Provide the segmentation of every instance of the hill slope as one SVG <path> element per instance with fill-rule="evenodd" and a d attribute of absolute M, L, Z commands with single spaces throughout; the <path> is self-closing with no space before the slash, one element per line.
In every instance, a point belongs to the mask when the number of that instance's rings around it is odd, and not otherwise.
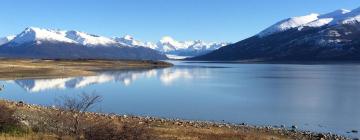
<path fill-rule="evenodd" d="M 345 10 L 337 10 L 333 12 L 321 15 L 317 14 L 311 14 L 306 16 L 290 18 L 279 22 L 259 33 L 259 34 L 234 44 L 223 47 L 211 53 L 191 59 L 194 60 L 222 60 L 226 61 L 249 60 L 257 60 L 268 61 L 272 60 L 277 61 L 301 61 L 346 60 L 360 60 L 360 8 L 351 11 Z"/>

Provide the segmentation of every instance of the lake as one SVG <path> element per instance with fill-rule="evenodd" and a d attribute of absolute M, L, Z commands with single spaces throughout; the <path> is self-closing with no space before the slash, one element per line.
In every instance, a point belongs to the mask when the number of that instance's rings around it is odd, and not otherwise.
<path fill-rule="evenodd" d="M 53 105 L 56 98 L 64 96 L 72 96 L 83 93 L 95 93 L 103 96 L 103 101 L 98 105 L 96 110 L 100 112 L 184 119 L 191 120 L 204 120 L 221 122 L 244 123 L 255 125 L 284 125 L 288 127 L 295 125 L 304 130 L 323 132 L 330 132 L 350 136 L 360 136 L 354 133 L 346 133 L 352 130 L 360 130 L 360 64 L 277 64 L 245 64 L 223 63 L 210 63 L 170 61 L 176 65 L 170 68 L 142 70 L 129 70 L 100 72 L 95 76 L 62 78 L 54 79 L 37 79 L 0 81 L 5 88 L 0 93 L 0 98 L 42 105 Z"/>

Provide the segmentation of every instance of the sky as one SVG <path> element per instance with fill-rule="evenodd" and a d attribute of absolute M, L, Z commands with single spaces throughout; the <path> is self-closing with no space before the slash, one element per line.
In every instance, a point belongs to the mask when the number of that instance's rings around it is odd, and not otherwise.
<path fill-rule="evenodd" d="M 262 30 L 278 21 L 289 17 L 305 15 L 311 13 L 327 13 L 341 8 L 348 9 L 354 9 L 360 7 L 360 0 L 0 0 L 0 36 L 14 35 L 18 34 L 27 27 L 34 27 L 69 30 L 78 30 L 93 34 L 110 37 L 121 37 L 128 34 L 139 40 L 146 41 L 157 41 L 164 36 L 170 36 L 178 40 L 196 40 L 215 41 L 236 42 L 256 34 Z"/>

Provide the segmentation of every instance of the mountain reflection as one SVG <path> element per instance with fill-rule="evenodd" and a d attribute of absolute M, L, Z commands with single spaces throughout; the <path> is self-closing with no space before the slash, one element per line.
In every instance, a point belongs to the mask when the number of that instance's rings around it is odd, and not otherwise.
<path fill-rule="evenodd" d="M 121 83 L 126 86 L 128 86 L 138 79 L 145 78 L 157 78 L 162 84 L 167 86 L 172 84 L 175 81 L 181 79 L 192 79 L 195 75 L 199 75 L 200 73 L 204 73 L 204 71 L 198 68 L 168 68 L 164 69 L 139 70 L 108 71 L 106 72 L 101 72 L 94 76 L 74 77 L 68 78 L 46 79 L 41 79 L 19 80 L 13 81 L 24 89 L 29 92 L 39 92 L 47 90 L 63 89 L 80 88 L 84 88 L 91 85 L 102 84 L 112 82 Z"/>
<path fill-rule="evenodd" d="M 164 69 L 160 77 L 161 82 L 165 85 L 170 85 L 175 81 L 178 79 L 182 78 L 186 79 L 190 79 L 194 77 L 195 70 L 193 69 Z"/>

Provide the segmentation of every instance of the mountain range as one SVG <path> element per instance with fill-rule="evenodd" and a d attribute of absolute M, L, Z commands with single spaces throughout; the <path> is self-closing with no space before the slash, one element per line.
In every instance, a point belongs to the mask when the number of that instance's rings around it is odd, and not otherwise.
<path fill-rule="evenodd" d="M 193 60 L 201 60 L 240 61 L 246 60 L 261 61 L 317 61 L 360 60 L 360 8 L 352 10 L 341 9 L 325 14 L 319 14 L 313 13 L 308 15 L 288 18 L 278 22 L 262 31 L 258 34 L 246 39 L 230 45 L 226 46 L 207 54 L 190 59 Z"/>
<path fill-rule="evenodd" d="M 155 50 L 144 47 L 130 47 L 115 41 L 115 40 L 108 38 L 77 31 L 67 31 L 44 29 L 32 27 L 29 27 L 19 34 L 15 36 L 10 36 L 0 39 L 0 57 L 11 58 L 25 58 L 48 59 L 137 59 L 158 60 L 167 59 L 167 56 Z"/>
<path fill-rule="evenodd" d="M 172 38 L 173 37 L 166 36 L 161 39 L 156 43 L 150 42 L 144 42 L 134 39 L 131 35 L 127 35 L 121 38 L 115 37 L 114 39 L 118 42 L 120 42 L 129 46 L 142 46 L 156 50 L 161 52 L 167 55 L 168 57 L 177 58 L 193 57 L 196 56 L 203 55 L 210 52 L 230 44 L 231 43 L 224 42 L 216 43 L 218 42 L 213 42 L 209 43 L 201 40 L 189 41 L 178 41 Z"/>
<path fill-rule="evenodd" d="M 193 41 L 177 41 L 170 37 L 164 37 L 157 43 L 137 41 L 132 36 L 128 35 L 122 37 L 118 37 L 110 38 L 73 30 L 69 31 L 45 29 L 33 27 L 29 27 L 19 34 L 15 36 L 11 36 L 0 38 L 0 57 L 25 58 L 60 58 L 73 59 L 82 58 L 99 59 L 97 58 L 106 59 L 167 59 L 167 56 L 171 57 L 175 56 L 177 58 L 191 57 L 205 54 L 224 46 L 228 45 L 228 43 L 208 43 L 199 40 Z"/>

